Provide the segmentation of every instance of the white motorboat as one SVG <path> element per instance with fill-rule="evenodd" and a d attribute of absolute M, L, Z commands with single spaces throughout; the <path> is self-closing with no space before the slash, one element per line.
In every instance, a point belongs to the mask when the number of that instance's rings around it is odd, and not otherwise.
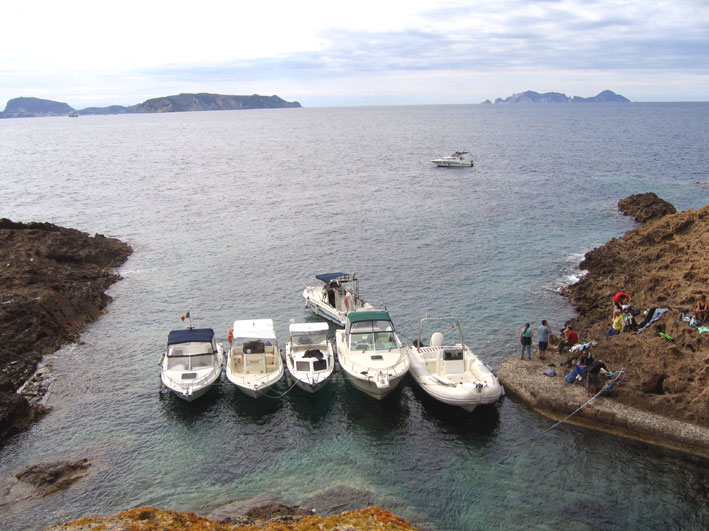
<path fill-rule="evenodd" d="M 169 332 L 167 346 L 160 363 L 161 369 L 160 378 L 161 384 L 172 391 L 179 397 L 188 401 L 192 401 L 205 394 L 212 385 L 217 381 L 221 374 L 224 357 L 222 345 L 216 342 L 213 328 L 188 328 Z"/>
<path fill-rule="evenodd" d="M 226 377 L 244 393 L 254 398 L 261 396 L 271 387 L 280 380 L 284 373 L 284 365 L 279 351 L 272 319 L 257 319 L 255 320 L 236 320 L 229 332 L 229 340 L 230 346 L 227 357 L 226 366 Z"/>
<path fill-rule="evenodd" d="M 295 385 L 307 392 L 314 393 L 323 388 L 327 383 L 334 370 L 334 356 L 332 346 L 328 339 L 327 335 L 329 328 L 328 324 L 324 322 L 311 323 L 292 323 L 289 327 L 289 341 L 285 345 L 285 355 L 286 365 L 289 373 L 295 381 Z"/>
<path fill-rule="evenodd" d="M 462 408 L 471 413 L 477 406 L 494 403 L 504 394 L 504 390 L 497 377 L 489 367 L 475 355 L 465 343 L 463 333 L 458 319 L 446 317 L 426 318 L 420 320 L 418 341 L 408 351 L 411 364 L 411 374 L 424 391 L 434 398 L 444 403 Z M 434 332 L 431 337 L 429 346 L 423 346 L 422 339 L 423 328 L 426 323 L 445 323 L 445 330 L 448 337 L 439 331 Z"/>
<path fill-rule="evenodd" d="M 439 167 L 472 167 L 474 164 L 470 152 L 466 151 L 457 151 L 449 156 L 431 160 L 435 164 Z"/>
<path fill-rule="evenodd" d="M 314 313 L 331 321 L 340 326 L 344 326 L 347 314 L 351 312 L 361 310 L 374 309 L 372 305 L 361 299 L 359 295 L 359 281 L 355 274 L 339 273 L 318 274 L 315 278 L 325 283 L 321 286 L 306 286 L 303 293 L 307 305 Z M 346 287 L 347 283 L 351 283 L 352 287 Z"/>
<path fill-rule="evenodd" d="M 351 312 L 347 315 L 345 329 L 336 331 L 337 356 L 341 368 L 354 386 L 375 399 L 382 399 L 395 389 L 409 368 L 409 359 L 405 347 L 397 336 L 388 312 L 381 310 L 366 310 L 364 311 Z"/>

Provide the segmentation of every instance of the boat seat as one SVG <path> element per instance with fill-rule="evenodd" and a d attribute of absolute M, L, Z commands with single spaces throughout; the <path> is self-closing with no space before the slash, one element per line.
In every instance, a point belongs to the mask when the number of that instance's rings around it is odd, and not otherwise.
<path fill-rule="evenodd" d="M 444 337 L 442 333 L 440 332 L 434 332 L 431 337 L 430 346 L 433 347 L 438 347 L 442 346 Z"/>
<path fill-rule="evenodd" d="M 253 353 L 265 353 L 265 344 L 261 341 L 250 341 L 244 343 L 243 348 L 243 352 L 248 354 Z"/>
<path fill-rule="evenodd" d="M 244 373 L 248 374 L 261 373 L 266 372 L 266 356 L 263 355 L 263 353 L 257 353 L 255 354 L 244 354 Z"/>

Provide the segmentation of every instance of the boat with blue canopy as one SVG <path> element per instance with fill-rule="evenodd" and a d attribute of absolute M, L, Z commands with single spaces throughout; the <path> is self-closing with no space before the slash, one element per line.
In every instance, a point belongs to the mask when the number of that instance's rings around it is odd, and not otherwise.
<path fill-rule="evenodd" d="M 224 356 L 222 345 L 216 342 L 214 330 L 210 328 L 190 328 L 170 331 L 168 335 L 167 347 L 162 356 L 160 363 L 161 370 L 160 377 L 161 385 L 169 389 L 179 397 L 187 401 L 192 401 L 205 394 L 221 375 Z"/>
<path fill-rule="evenodd" d="M 316 314 L 335 323 L 340 326 L 344 326 L 346 317 L 350 312 L 362 310 L 374 309 L 372 305 L 362 299 L 359 294 L 359 280 L 355 273 L 334 272 L 316 275 L 316 279 L 322 282 L 322 285 L 312 286 L 305 286 L 303 293 L 306 306 Z"/>

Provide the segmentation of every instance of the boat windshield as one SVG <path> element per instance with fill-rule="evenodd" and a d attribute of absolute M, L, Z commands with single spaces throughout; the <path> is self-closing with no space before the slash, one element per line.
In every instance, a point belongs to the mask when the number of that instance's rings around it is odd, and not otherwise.
<path fill-rule="evenodd" d="M 321 333 L 316 333 L 305 335 L 299 335 L 293 337 L 292 342 L 294 346 L 307 346 L 325 344 L 327 343 L 327 336 L 325 332 Z"/>
<path fill-rule="evenodd" d="M 360 333 L 351 334 L 351 350 L 356 351 L 383 350 L 397 348 L 395 336 L 393 332 L 364 332 Z"/>
<path fill-rule="evenodd" d="M 167 356 L 167 370 L 192 370 L 210 367 L 214 365 L 214 348 L 212 342 L 189 342 L 169 345 Z"/>
<path fill-rule="evenodd" d="M 214 348 L 211 342 L 187 342 L 185 343 L 181 343 L 170 345 L 167 352 L 168 357 L 173 357 L 192 356 L 204 354 L 214 354 Z"/>
<path fill-rule="evenodd" d="M 362 321 L 351 323 L 351 333 L 372 332 L 393 332 L 394 328 L 392 322 L 387 320 L 377 320 L 373 321 Z"/>

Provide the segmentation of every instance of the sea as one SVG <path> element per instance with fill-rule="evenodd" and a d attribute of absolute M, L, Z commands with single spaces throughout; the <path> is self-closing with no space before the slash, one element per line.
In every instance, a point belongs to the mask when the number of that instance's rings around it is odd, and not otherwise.
<path fill-rule="evenodd" d="M 653 192 L 683 210 L 709 204 L 709 103 L 591 104 L 396 106 L 282 109 L 0 120 L 0 216 L 23 222 L 42 221 L 122 239 L 135 249 L 109 292 L 113 300 L 104 315 L 82 331 L 81 340 L 46 358 L 41 370 L 51 383 L 44 401 L 53 411 L 0 448 L 0 480 L 6 489 L 21 468 L 41 462 L 88 458 L 90 474 L 67 489 L 40 499 L 20 499 L 0 512 L 0 529 L 36 529 L 89 514 L 110 514 L 143 505 L 207 514 L 235 501 L 266 497 L 295 505 L 329 496 L 337 507 L 377 505 L 393 511 L 423 530 L 531 529 L 705 529 L 709 523 L 709 480 L 707 464 L 637 442 L 565 424 L 545 432 L 554 423 L 510 397 L 471 413 L 440 404 L 421 391 L 410 377 L 380 403 L 357 391 L 340 375 L 314 396 L 280 382 L 271 396 L 253 400 L 225 381 L 191 404 L 159 390 L 159 362 L 170 330 L 185 327 L 181 317 L 189 311 L 194 327 L 212 327 L 223 344 L 234 319 L 273 318 L 281 347 L 287 341 L 288 323 L 319 320 L 305 308 L 302 292 L 322 272 L 358 273 L 362 298 L 389 312 L 404 342 L 416 340 L 421 317 L 457 316 L 470 347 L 495 370 L 507 356 L 519 355 L 518 333 L 527 321 L 535 328 L 546 318 L 555 333 L 576 313 L 559 291 L 584 275 L 578 267 L 585 253 L 638 225 L 618 211 L 617 202 L 630 194 Z M 476 164 L 471 168 L 438 168 L 429 161 L 457 150 L 471 150 Z"/>

